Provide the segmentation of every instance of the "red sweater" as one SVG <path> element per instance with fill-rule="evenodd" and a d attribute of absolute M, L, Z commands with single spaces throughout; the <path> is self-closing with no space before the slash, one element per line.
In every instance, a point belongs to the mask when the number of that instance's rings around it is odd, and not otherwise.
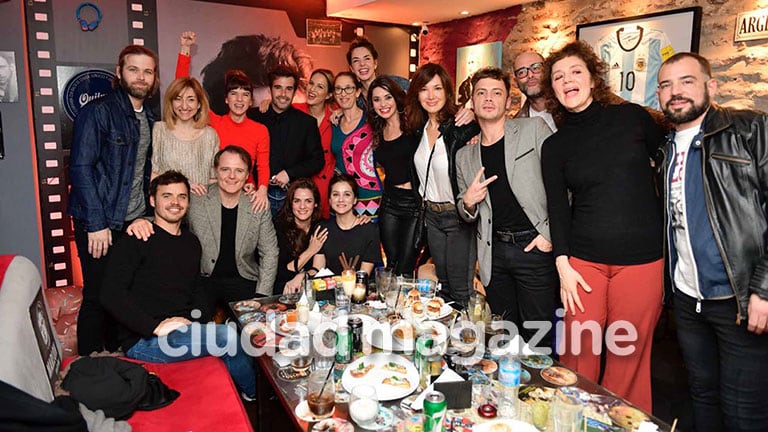
<path fill-rule="evenodd" d="M 328 197 L 328 188 L 331 178 L 333 177 L 335 164 L 335 157 L 331 150 L 331 146 L 332 130 L 330 121 L 330 117 L 332 113 L 331 109 L 326 105 L 324 117 L 319 126 L 319 130 L 321 137 L 321 143 L 324 155 L 324 165 L 320 172 L 312 177 L 312 178 L 319 190 L 321 199 L 320 201 L 323 218 L 328 219 L 330 214 L 330 207 Z M 309 114 L 309 106 L 305 103 L 294 103 L 293 106 L 297 109 Z"/>
<path fill-rule="evenodd" d="M 263 185 L 268 187 L 270 178 L 269 157 L 269 132 L 265 126 L 246 117 L 241 123 L 237 123 L 228 115 L 220 116 L 209 110 L 210 126 L 218 133 L 221 149 L 229 145 L 237 145 L 247 151 L 256 167 L 257 173 L 257 187 Z M 178 54 L 175 78 L 185 77 L 189 75 L 190 65 L 190 56 Z M 248 182 L 253 183 L 252 175 L 249 175 Z"/>

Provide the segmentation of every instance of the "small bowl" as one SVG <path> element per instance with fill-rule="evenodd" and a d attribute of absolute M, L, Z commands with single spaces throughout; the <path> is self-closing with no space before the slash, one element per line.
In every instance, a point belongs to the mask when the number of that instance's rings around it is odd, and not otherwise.
<path fill-rule="evenodd" d="M 295 372 L 299 373 L 304 372 L 309 370 L 313 362 L 313 358 L 309 356 L 299 356 L 291 359 L 291 367 Z"/>

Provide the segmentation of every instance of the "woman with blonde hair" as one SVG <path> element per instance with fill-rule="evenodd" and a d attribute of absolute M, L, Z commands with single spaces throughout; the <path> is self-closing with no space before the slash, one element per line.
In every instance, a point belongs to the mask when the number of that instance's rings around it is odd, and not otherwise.
<path fill-rule="evenodd" d="M 209 125 L 209 104 L 206 94 L 199 82 L 193 78 L 186 77 L 173 80 L 166 90 L 163 103 L 163 121 L 155 123 L 152 133 L 152 178 L 168 170 L 175 170 L 181 172 L 189 179 L 191 192 L 197 195 L 206 194 L 208 184 L 213 179 L 212 164 L 214 156 L 219 149 L 219 139 L 217 133 Z"/>

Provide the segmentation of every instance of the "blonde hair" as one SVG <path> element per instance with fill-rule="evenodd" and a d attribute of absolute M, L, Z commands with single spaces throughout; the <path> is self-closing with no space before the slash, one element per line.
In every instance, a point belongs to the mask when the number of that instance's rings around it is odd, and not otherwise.
<path fill-rule="evenodd" d="M 168 129 L 172 130 L 175 125 L 177 117 L 173 109 L 173 100 L 177 97 L 187 88 L 192 89 L 198 100 L 199 107 L 193 118 L 195 128 L 201 129 L 207 126 L 209 122 L 209 110 L 210 108 L 208 98 L 205 91 L 197 79 L 188 77 L 175 79 L 168 87 L 163 98 L 163 119 Z"/>

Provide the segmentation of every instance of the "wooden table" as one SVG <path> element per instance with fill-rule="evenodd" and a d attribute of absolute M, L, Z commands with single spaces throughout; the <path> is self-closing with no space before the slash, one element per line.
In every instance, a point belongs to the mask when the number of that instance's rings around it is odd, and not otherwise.
<path fill-rule="evenodd" d="M 278 397 L 285 410 L 285 414 L 289 416 L 297 430 L 309 431 L 312 425 L 298 418 L 294 413 L 295 408 L 304 398 L 305 384 L 306 380 L 286 381 L 278 376 L 279 367 L 270 355 L 255 356 L 255 362 L 258 366 L 257 373 L 257 392 L 260 402 L 273 391 Z M 582 376 L 577 374 L 578 380 L 574 385 L 589 393 L 608 395 L 618 399 L 622 399 L 598 384 Z M 522 365 L 524 369 L 528 370 L 531 376 L 530 382 L 525 384 L 546 387 L 556 387 L 543 379 L 540 375 L 540 370 Z M 345 419 L 354 425 L 349 416 L 347 403 L 336 403 L 333 417 Z M 265 430 L 263 420 L 267 415 L 275 415 L 275 413 L 267 413 L 261 411 L 267 404 L 259 402 L 258 423 L 255 427 L 257 431 Z M 670 426 L 646 412 L 654 423 L 658 425 L 660 431 L 665 432 L 670 430 Z M 400 400 L 394 401 L 382 402 L 382 405 L 388 408 L 398 410 L 400 405 Z M 263 304 L 277 301 L 280 296 L 274 296 L 258 299 Z M 355 425 L 355 430 L 362 430 Z M 630 402 L 624 401 L 628 405 L 632 406 Z M 233 315 L 238 313 L 233 310 Z M 243 326 L 238 320 L 238 325 Z M 555 360 L 555 366 L 559 364 Z M 414 393 L 418 394 L 418 390 Z"/>

